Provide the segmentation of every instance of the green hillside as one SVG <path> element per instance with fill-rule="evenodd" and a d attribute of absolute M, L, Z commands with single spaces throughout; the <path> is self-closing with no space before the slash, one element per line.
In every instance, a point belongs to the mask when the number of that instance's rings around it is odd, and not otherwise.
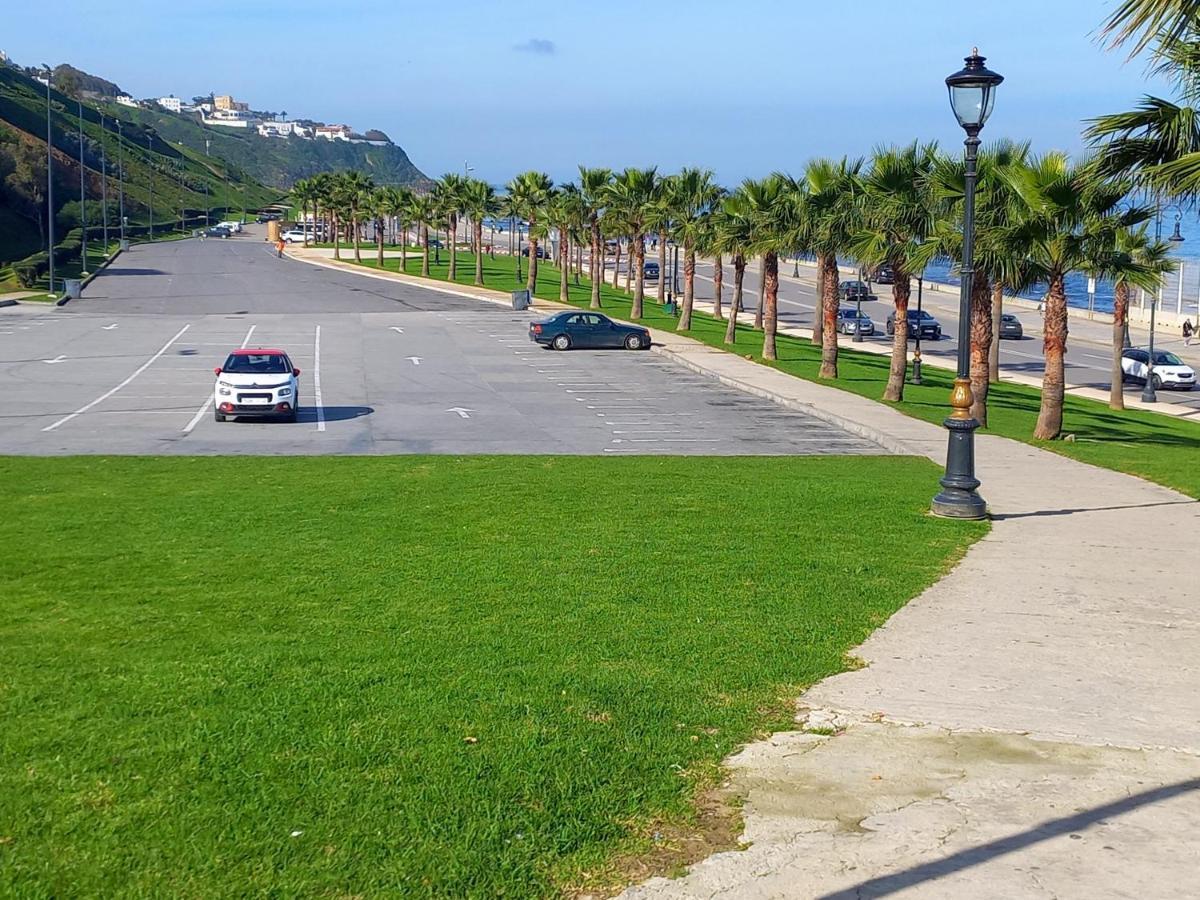
<path fill-rule="evenodd" d="M 152 122 L 136 120 L 124 106 L 89 103 L 83 105 L 83 153 L 90 238 L 96 241 L 101 233 L 102 157 L 107 161 L 109 221 L 114 231 L 118 220 L 118 163 L 123 163 L 125 208 L 132 236 L 148 231 L 152 201 L 156 235 L 167 225 L 184 221 L 191 228 L 203 222 L 207 207 L 222 218 L 227 208 L 239 217 L 244 209 L 255 210 L 279 200 L 284 191 L 264 186 L 234 162 L 227 162 L 214 151 L 209 157 L 157 130 Z M 44 247 L 46 98 L 44 86 L 12 66 L 0 67 L 0 265 L 23 258 L 32 248 Z M 65 237 L 79 220 L 79 162 L 80 148 L 78 106 L 73 98 L 51 89 L 51 134 L 54 153 L 54 203 L 56 215 L 56 238 Z"/>

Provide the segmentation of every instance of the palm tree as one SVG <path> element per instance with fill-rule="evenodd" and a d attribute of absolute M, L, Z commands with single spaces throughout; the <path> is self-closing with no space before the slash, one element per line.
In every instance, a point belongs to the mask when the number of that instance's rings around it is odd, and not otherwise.
<path fill-rule="evenodd" d="M 396 232 L 401 254 L 400 263 L 400 272 L 406 272 L 407 258 L 407 239 L 411 208 L 414 195 L 410 188 L 401 186 L 387 189 L 387 214 L 396 220 Z"/>
<path fill-rule="evenodd" d="M 468 215 L 473 226 L 474 236 L 473 241 L 475 272 L 474 285 L 484 286 L 482 244 L 483 220 L 498 213 L 500 205 L 494 188 L 484 180 L 469 178 L 464 181 L 461 187 L 460 196 L 463 211 Z"/>
<path fill-rule="evenodd" d="M 1113 46 L 1118 46 L 1130 40 L 1134 41 L 1133 54 L 1140 52 L 1155 40 L 1177 40 L 1196 30 L 1200 17 L 1200 0 L 1123 0 L 1110 15 L 1102 30 L 1102 34 L 1108 36 Z"/>
<path fill-rule="evenodd" d="M 293 200 L 301 205 L 304 234 L 303 246 L 307 248 L 309 244 L 308 212 L 310 205 L 315 205 L 320 195 L 320 189 L 318 183 L 313 179 L 299 179 L 294 184 L 291 192 Z M 316 217 L 314 208 L 314 223 Z"/>
<path fill-rule="evenodd" d="M 778 289 L 778 254 L 782 248 L 789 245 L 794 218 L 793 208 L 785 189 L 786 178 L 776 174 L 760 180 L 746 179 L 732 199 L 732 209 L 735 214 L 745 217 L 749 225 L 749 237 L 748 250 L 762 258 L 761 301 L 764 339 L 762 355 L 767 360 L 777 360 L 776 336 Z"/>
<path fill-rule="evenodd" d="M 536 288 L 538 261 L 537 251 L 539 244 L 540 231 L 536 230 L 544 217 L 553 187 L 553 182 L 546 174 L 535 171 L 528 171 L 515 177 L 507 186 L 510 204 L 518 217 L 529 223 L 529 262 L 527 282 L 527 288 L 532 294 Z"/>
<path fill-rule="evenodd" d="M 711 171 L 685 167 L 671 182 L 669 192 L 675 220 L 674 233 L 676 241 L 682 243 L 684 255 L 684 297 L 677 330 L 685 331 L 691 328 L 694 293 L 697 243 L 701 241 L 712 211 L 722 198 L 724 192 L 715 182 Z M 660 284 L 666 271 L 660 269 Z"/>
<path fill-rule="evenodd" d="M 569 302 L 569 283 L 571 251 L 572 242 L 579 239 L 583 230 L 586 216 L 585 205 L 580 188 L 573 183 L 564 184 L 556 193 L 550 207 L 550 215 L 559 234 L 560 294 L 560 302 Z"/>
<path fill-rule="evenodd" d="M 332 228 L 332 222 L 326 222 L 321 215 L 322 210 L 328 215 L 328 203 L 332 194 L 332 173 L 322 172 L 310 179 L 313 186 L 313 217 L 314 237 L 319 226 L 324 232 L 327 239 Z"/>
<path fill-rule="evenodd" d="M 418 228 L 422 252 L 422 264 L 421 275 L 426 278 L 430 277 L 430 261 L 429 257 L 430 245 L 429 229 L 437 220 L 439 214 L 437 202 L 431 193 L 414 194 L 408 213 L 411 220 Z"/>
<path fill-rule="evenodd" d="M 674 174 L 660 177 L 655 185 L 653 195 L 646 206 L 645 226 L 647 234 L 655 235 L 657 247 L 659 268 L 659 277 L 656 287 L 656 299 L 659 304 L 665 303 L 665 293 L 668 241 L 669 236 L 673 232 L 677 217 L 678 184 L 679 176 Z"/>
<path fill-rule="evenodd" d="M 810 249 L 817 257 L 820 304 L 819 328 L 814 328 L 814 343 L 819 339 L 822 347 L 821 378 L 837 378 L 838 345 L 836 324 L 839 300 L 839 281 L 838 254 L 848 251 L 854 229 L 855 209 L 861 190 L 860 177 L 862 159 L 850 160 L 844 157 L 840 160 L 820 159 L 810 161 L 802 178 L 790 192 L 797 219 L 793 247 Z"/>
<path fill-rule="evenodd" d="M 637 266 L 630 317 L 636 320 L 642 318 L 645 285 L 644 278 L 646 221 L 656 197 L 658 177 L 654 167 L 646 169 L 627 168 L 617 175 L 609 193 L 610 203 L 618 209 L 631 237 L 630 254 L 630 267 Z"/>
<path fill-rule="evenodd" d="M 609 186 L 612 180 L 612 170 L 605 168 L 588 168 L 579 166 L 581 198 L 590 240 L 589 272 L 591 293 L 590 300 L 590 309 L 601 309 L 601 285 L 603 278 L 604 254 L 603 233 L 601 227 L 601 218 L 604 208 Z"/>
<path fill-rule="evenodd" d="M 908 361 L 907 309 L 911 290 L 911 275 L 922 273 L 935 254 L 936 242 L 929 240 L 938 218 L 939 204 L 929 181 L 936 158 L 936 145 L 922 145 L 915 142 L 904 147 L 876 149 L 869 170 L 862 178 L 860 229 L 851 236 L 850 251 L 860 264 L 872 269 L 887 264 L 895 272 L 892 288 L 895 324 L 889 374 L 883 397 L 887 401 L 902 401 Z"/>
<path fill-rule="evenodd" d="M 700 232 L 696 248 L 699 253 L 713 259 L 713 280 L 714 294 L 712 315 L 717 320 L 722 322 L 725 318 L 723 307 L 723 252 L 721 248 L 717 230 L 718 219 L 722 216 L 722 203 L 726 196 L 722 189 L 721 196 L 708 215 Z"/>
<path fill-rule="evenodd" d="M 434 184 L 433 193 L 441 214 L 447 225 L 449 260 L 448 280 L 455 281 L 457 276 L 456 256 L 457 244 L 457 229 L 458 217 L 463 209 L 463 192 L 465 184 L 464 176 L 454 173 L 446 173 Z"/>
<path fill-rule="evenodd" d="M 746 267 L 746 257 L 751 251 L 753 232 L 752 223 L 746 212 L 746 202 L 741 188 L 725 198 L 718 209 L 713 225 L 714 236 L 713 247 L 716 252 L 729 254 L 734 271 L 734 285 L 724 343 L 733 345 L 736 340 L 737 317 L 742 307 L 744 274 Z"/>
<path fill-rule="evenodd" d="M 391 203 L 388 192 L 392 189 L 385 187 L 375 189 L 368 194 L 364 207 L 364 212 L 373 220 L 375 229 L 375 240 L 377 251 L 377 266 L 381 271 L 384 267 L 384 248 L 386 229 L 386 220 L 390 213 Z"/>
<path fill-rule="evenodd" d="M 356 262 L 361 262 L 359 222 L 364 206 L 369 204 L 371 193 L 374 189 L 374 184 L 369 177 L 358 171 L 348 171 L 339 174 L 338 178 L 341 183 L 342 196 L 349 215 L 352 232 L 354 253 Z"/>
<path fill-rule="evenodd" d="M 1003 230 L 1003 235 L 1014 255 L 1025 255 L 1033 277 L 1049 286 L 1045 301 L 1043 350 L 1045 362 L 1040 411 L 1033 437 L 1043 440 L 1056 439 L 1062 431 L 1064 388 L 1064 361 L 1068 328 L 1065 277 L 1070 271 L 1086 267 L 1095 256 L 1095 248 L 1113 241 L 1113 232 L 1135 226 L 1149 219 L 1152 211 L 1142 207 L 1118 208 L 1127 191 L 1127 184 L 1098 181 L 1094 176 L 1094 160 L 1072 163 L 1064 153 L 1051 152 L 1005 172 L 1021 206 L 1013 224 Z"/>

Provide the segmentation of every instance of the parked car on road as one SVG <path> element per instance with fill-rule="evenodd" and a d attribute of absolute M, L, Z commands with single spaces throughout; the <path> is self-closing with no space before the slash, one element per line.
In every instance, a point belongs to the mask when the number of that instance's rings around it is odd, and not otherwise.
<path fill-rule="evenodd" d="M 1017 317 L 1012 314 L 1002 314 L 1001 317 L 999 339 L 1023 339 L 1023 326 Z"/>
<path fill-rule="evenodd" d="M 925 340 L 940 340 L 942 332 L 940 323 L 926 311 L 907 310 L 908 338 L 913 341 L 919 337 Z M 886 332 L 889 336 L 895 334 L 895 311 L 888 314 L 885 327 Z"/>
<path fill-rule="evenodd" d="M 214 388 L 214 417 L 217 422 L 223 422 L 229 417 L 275 417 L 294 422 L 298 411 L 298 378 L 300 374 L 284 351 L 277 349 L 256 348 L 232 350 L 224 364 L 214 369 L 216 380 Z"/>
<path fill-rule="evenodd" d="M 240 222 L 231 220 L 218 223 L 218 227 L 226 227 L 234 234 L 238 234 L 243 231 L 243 227 Z"/>
<path fill-rule="evenodd" d="M 545 247 L 540 244 L 537 248 L 537 259 L 549 259 L 549 254 Z M 524 246 L 521 251 L 521 255 L 524 257 L 529 257 L 529 246 Z"/>
<path fill-rule="evenodd" d="M 222 225 L 216 225 L 203 230 L 203 235 L 207 237 L 228 239 L 232 233 L 230 229 Z"/>
<path fill-rule="evenodd" d="M 895 280 L 894 270 L 890 264 L 882 264 L 875 270 L 874 277 L 875 282 L 882 285 L 889 285 L 894 284 Z"/>
<path fill-rule="evenodd" d="M 621 348 L 632 350 L 645 350 L 651 347 L 650 331 L 642 327 L 618 323 L 599 313 L 587 312 L 564 311 L 543 320 L 530 322 L 529 335 L 531 341 L 562 351 L 570 349 Z"/>
<path fill-rule="evenodd" d="M 865 314 L 859 314 L 856 309 L 844 309 L 838 309 L 837 320 L 837 330 L 843 334 L 851 334 L 859 333 L 870 336 L 875 334 L 875 327 L 872 320 Z"/>
<path fill-rule="evenodd" d="M 648 261 L 644 263 L 644 279 L 651 281 L 657 281 L 660 276 L 660 267 L 658 262 L 654 261 Z"/>
<path fill-rule="evenodd" d="M 280 213 L 273 212 L 271 213 L 263 213 L 258 216 L 256 220 L 257 224 L 263 224 L 272 221 L 279 220 L 281 216 Z"/>
<path fill-rule="evenodd" d="M 290 229 L 281 233 L 280 237 L 287 243 L 301 243 L 305 241 L 306 235 L 305 230 L 296 228 L 297 229 Z M 310 231 L 307 238 L 311 241 L 316 239 Z"/>
<path fill-rule="evenodd" d="M 839 297 L 841 300 L 854 302 L 860 299 L 864 301 L 868 301 L 874 299 L 868 287 L 864 282 L 856 280 L 844 281 L 839 284 Z"/>
<path fill-rule="evenodd" d="M 1155 390 L 1163 388 L 1185 390 L 1190 390 L 1196 385 L 1196 375 L 1194 370 L 1173 353 L 1155 349 L 1152 380 Z M 1145 383 L 1149 370 L 1150 355 L 1148 350 L 1137 348 L 1127 348 L 1122 353 L 1121 363 L 1123 380 L 1133 380 Z"/>

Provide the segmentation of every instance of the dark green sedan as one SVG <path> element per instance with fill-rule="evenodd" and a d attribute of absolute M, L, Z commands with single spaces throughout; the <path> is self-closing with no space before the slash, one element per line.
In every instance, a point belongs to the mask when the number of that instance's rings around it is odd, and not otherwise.
<path fill-rule="evenodd" d="M 559 350 L 578 349 L 622 348 L 630 350 L 645 350 L 651 347 L 651 337 L 649 331 L 642 327 L 618 323 L 601 314 L 593 312 L 563 311 L 543 320 L 530 323 L 529 336 L 533 342 Z"/>

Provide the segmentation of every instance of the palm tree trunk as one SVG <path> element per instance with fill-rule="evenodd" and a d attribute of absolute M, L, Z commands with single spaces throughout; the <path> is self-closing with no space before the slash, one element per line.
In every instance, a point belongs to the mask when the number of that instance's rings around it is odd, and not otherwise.
<path fill-rule="evenodd" d="M 633 266 L 637 256 L 636 247 L 637 237 L 631 239 L 627 256 L 627 267 L 625 283 L 625 290 L 627 294 L 631 292 L 633 276 Z"/>
<path fill-rule="evenodd" d="M 406 254 L 408 230 L 408 225 L 407 221 L 401 220 L 399 224 L 401 225 L 399 241 L 401 252 L 401 257 L 400 270 L 402 273 L 406 272 L 406 268 L 407 254 Z"/>
<path fill-rule="evenodd" d="M 474 284 L 480 286 L 484 285 L 482 251 L 482 219 L 480 218 L 474 223 L 475 243 L 475 277 Z"/>
<path fill-rule="evenodd" d="M 351 221 L 353 236 L 353 245 L 355 261 L 361 264 L 359 223 L 357 210 L 352 212 Z"/>
<path fill-rule="evenodd" d="M 331 213 L 331 219 L 332 225 L 331 230 L 334 243 L 334 258 L 340 261 L 340 235 L 338 231 L 339 222 L 336 213 Z"/>
<path fill-rule="evenodd" d="M 302 211 L 305 218 L 303 225 L 303 246 L 306 250 L 309 246 L 308 213 L 308 202 L 306 199 Z M 314 210 L 313 221 L 316 222 L 316 209 L 314 205 Z"/>
<path fill-rule="evenodd" d="M 1068 331 L 1068 322 L 1064 280 L 1061 273 L 1051 277 L 1044 309 L 1044 372 L 1040 410 L 1033 437 L 1042 440 L 1052 440 L 1060 435 L 1062 428 L 1064 394 L 1065 390 L 1064 361 Z"/>
<path fill-rule="evenodd" d="M 684 252 L 685 256 L 684 265 L 684 300 L 677 331 L 685 331 L 691 328 L 694 299 L 696 256 L 694 247 L 689 239 L 685 243 Z M 660 284 L 661 282 L 661 268 L 660 270 Z"/>
<path fill-rule="evenodd" d="M 644 235 L 638 234 L 635 239 L 636 262 L 637 268 L 633 302 L 630 317 L 636 320 L 642 318 L 643 314 L 644 288 L 644 270 L 645 248 Z"/>
<path fill-rule="evenodd" d="M 560 302 L 566 303 L 570 301 L 569 292 L 570 262 L 570 252 L 569 241 L 566 235 L 566 229 L 560 227 L 559 255 L 560 277 Z"/>
<path fill-rule="evenodd" d="M 823 346 L 823 301 L 824 279 L 824 255 L 818 255 L 816 262 L 816 274 L 815 295 L 817 299 L 814 315 L 814 322 L 812 338 L 812 344 L 819 346 Z"/>
<path fill-rule="evenodd" d="M 376 226 L 377 262 L 378 269 L 383 270 L 384 266 L 384 241 L 385 237 L 384 230 L 381 220 L 376 219 Z"/>
<path fill-rule="evenodd" d="M 723 262 L 721 254 L 718 253 L 715 257 L 713 282 L 714 286 L 714 296 L 713 315 L 718 320 L 724 320 L 724 315 L 722 305 L 723 271 Z"/>
<path fill-rule="evenodd" d="M 447 246 L 449 255 L 448 262 L 448 280 L 453 283 L 456 279 L 457 271 L 456 259 L 457 233 L 457 217 L 454 213 L 448 217 L 447 226 Z"/>
<path fill-rule="evenodd" d="M 972 394 L 971 414 L 983 427 L 987 427 L 987 399 L 989 384 L 989 355 L 994 342 L 993 333 L 992 289 L 986 274 L 977 271 L 973 282 L 970 300 L 971 313 L 970 326 L 970 378 Z"/>
<path fill-rule="evenodd" d="M 907 310 L 911 292 L 911 283 L 908 274 L 896 268 L 892 289 L 895 325 L 888 380 L 883 397 L 885 401 L 897 402 L 902 400 L 907 369 L 908 357 L 908 329 Z"/>
<path fill-rule="evenodd" d="M 818 377 L 831 379 L 838 377 L 838 337 L 836 327 L 836 321 L 838 306 L 838 281 L 839 273 L 836 257 L 831 254 L 824 259 L 822 287 L 822 359 Z"/>
<path fill-rule="evenodd" d="M 744 272 L 745 268 L 745 259 L 741 253 L 736 253 L 733 258 L 734 274 L 734 288 L 729 317 L 724 340 L 725 344 L 735 344 L 736 338 L 737 318 L 742 306 Z"/>
<path fill-rule="evenodd" d="M 1127 283 L 1122 281 L 1115 284 L 1114 291 L 1112 346 L 1112 359 L 1110 379 L 1110 408 L 1117 410 L 1125 410 L 1123 383 L 1124 379 L 1121 359 L 1124 346 L 1124 334 L 1128 313 L 1130 291 Z"/>
<path fill-rule="evenodd" d="M 764 307 L 764 339 L 762 355 L 764 359 L 777 360 L 776 334 L 777 328 L 777 308 L 779 281 L 777 253 L 772 250 L 765 254 L 763 261 L 762 307 Z"/>
<path fill-rule="evenodd" d="M 421 231 L 422 251 L 422 271 L 421 273 L 423 277 L 430 277 L 430 263 L 429 254 L 430 246 L 429 229 L 427 223 L 420 226 Z"/>
<path fill-rule="evenodd" d="M 601 308 L 601 289 L 603 258 L 603 244 L 598 221 L 594 218 L 591 224 L 590 292 L 590 308 L 595 309 Z"/>
<path fill-rule="evenodd" d="M 615 249 L 614 266 L 613 280 L 612 285 L 614 290 L 619 289 L 619 267 L 621 256 L 621 244 L 618 238 Z"/>
<path fill-rule="evenodd" d="M 764 313 L 765 291 L 765 274 L 766 262 L 765 257 L 760 260 L 760 286 L 759 295 L 753 322 L 754 329 L 759 330 L 763 329 Z"/>
<path fill-rule="evenodd" d="M 660 230 L 658 234 L 658 247 L 659 277 L 657 287 L 657 300 L 660 306 L 665 302 L 666 247 L 666 232 Z"/>
<path fill-rule="evenodd" d="M 992 324 L 992 341 L 989 348 L 988 361 L 988 378 L 991 383 L 999 383 L 1000 378 L 999 367 L 999 337 L 1001 333 L 1001 320 L 1003 303 L 1004 283 L 999 281 L 992 285 L 992 308 L 991 312 Z"/>
<path fill-rule="evenodd" d="M 537 256 L 538 245 L 538 238 L 534 236 L 535 220 L 535 216 L 531 214 L 529 221 L 529 241 L 528 245 L 529 255 L 529 263 L 526 285 L 532 298 L 536 289 L 538 254 Z"/>

